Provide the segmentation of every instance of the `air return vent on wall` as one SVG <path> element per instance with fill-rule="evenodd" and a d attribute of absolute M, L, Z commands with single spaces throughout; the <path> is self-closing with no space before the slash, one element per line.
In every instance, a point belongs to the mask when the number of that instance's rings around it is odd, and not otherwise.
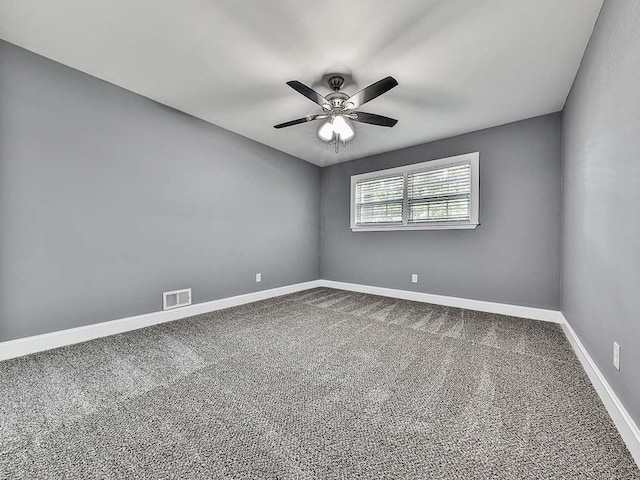
<path fill-rule="evenodd" d="M 166 310 L 189 305 L 191 304 L 191 289 L 182 289 L 184 290 L 179 290 L 167 292 L 163 292 L 163 309 Z"/>

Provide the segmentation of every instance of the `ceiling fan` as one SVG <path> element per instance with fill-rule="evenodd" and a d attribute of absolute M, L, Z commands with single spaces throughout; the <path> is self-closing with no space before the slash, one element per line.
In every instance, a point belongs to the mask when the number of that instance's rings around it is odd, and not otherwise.
<path fill-rule="evenodd" d="M 358 122 L 387 127 L 393 127 L 398 121 L 385 116 L 358 111 L 356 109 L 390 90 L 399 84 L 393 77 L 389 76 L 370 85 L 350 97 L 346 94 L 340 91 L 344 84 L 344 77 L 340 75 L 333 75 L 328 79 L 328 83 L 333 92 L 323 96 L 309 87 L 296 80 L 287 82 L 287 85 L 322 107 L 322 113 L 309 115 L 308 116 L 273 126 L 278 129 L 321 119 L 327 119 L 319 128 L 318 135 L 320 139 L 331 144 L 335 144 L 335 149 L 337 154 L 340 142 L 345 147 L 347 142 L 353 139 L 355 135 L 355 131 L 350 121 Z"/>

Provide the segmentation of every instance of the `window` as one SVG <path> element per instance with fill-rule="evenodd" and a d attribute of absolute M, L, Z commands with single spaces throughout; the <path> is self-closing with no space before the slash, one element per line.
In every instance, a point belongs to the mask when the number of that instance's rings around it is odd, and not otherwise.
<path fill-rule="evenodd" d="M 378 178 L 370 180 L 364 180 L 356 184 L 356 217 L 358 220 L 358 224 L 402 224 L 402 217 L 404 197 L 404 176 L 401 175 L 383 178 Z"/>
<path fill-rule="evenodd" d="M 479 162 L 479 152 L 352 176 L 351 181 L 351 230 L 358 231 L 449 229 L 475 228 L 478 224 Z"/>

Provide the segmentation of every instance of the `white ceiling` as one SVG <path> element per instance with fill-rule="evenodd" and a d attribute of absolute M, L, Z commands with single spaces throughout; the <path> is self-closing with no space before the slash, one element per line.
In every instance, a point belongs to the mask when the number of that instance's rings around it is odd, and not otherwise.
<path fill-rule="evenodd" d="M 99 2 L 83 0 L 0 0 L 0 36 L 5 40 L 320 166 L 331 164 L 556 111 L 562 109 L 603 0 L 271 0 L 108 0 Z M 325 94 L 330 90 L 319 81 L 328 72 L 344 72 L 354 79 L 344 90 L 350 94 L 390 74 L 400 85 L 361 109 L 399 119 L 399 123 L 392 129 L 356 123 L 356 138 L 337 155 L 315 136 L 320 121 L 276 131 L 272 125 L 319 111 L 319 107 L 284 84 L 295 78 Z"/>

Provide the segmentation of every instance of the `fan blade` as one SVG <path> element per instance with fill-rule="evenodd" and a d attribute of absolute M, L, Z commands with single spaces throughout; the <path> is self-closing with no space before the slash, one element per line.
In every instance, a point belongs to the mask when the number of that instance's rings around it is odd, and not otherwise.
<path fill-rule="evenodd" d="M 324 97 L 314 90 L 298 81 L 297 80 L 286 82 L 289 86 L 315 103 L 323 107 L 323 108 L 330 109 L 330 104 Z"/>
<path fill-rule="evenodd" d="M 376 125 L 380 126 L 391 127 L 395 126 L 397 124 L 398 120 L 384 116 L 370 113 L 362 112 L 354 112 L 355 117 L 350 117 L 354 121 Z"/>
<path fill-rule="evenodd" d="M 274 126 L 274 128 L 278 129 L 287 127 L 313 121 L 320 118 L 326 118 L 326 115 L 308 115 L 308 116 L 287 122 L 280 124 Z"/>
<path fill-rule="evenodd" d="M 394 78 L 389 76 L 377 82 L 376 82 L 361 90 L 349 98 L 345 103 L 345 109 L 354 109 L 374 99 L 390 90 L 399 84 Z"/>

